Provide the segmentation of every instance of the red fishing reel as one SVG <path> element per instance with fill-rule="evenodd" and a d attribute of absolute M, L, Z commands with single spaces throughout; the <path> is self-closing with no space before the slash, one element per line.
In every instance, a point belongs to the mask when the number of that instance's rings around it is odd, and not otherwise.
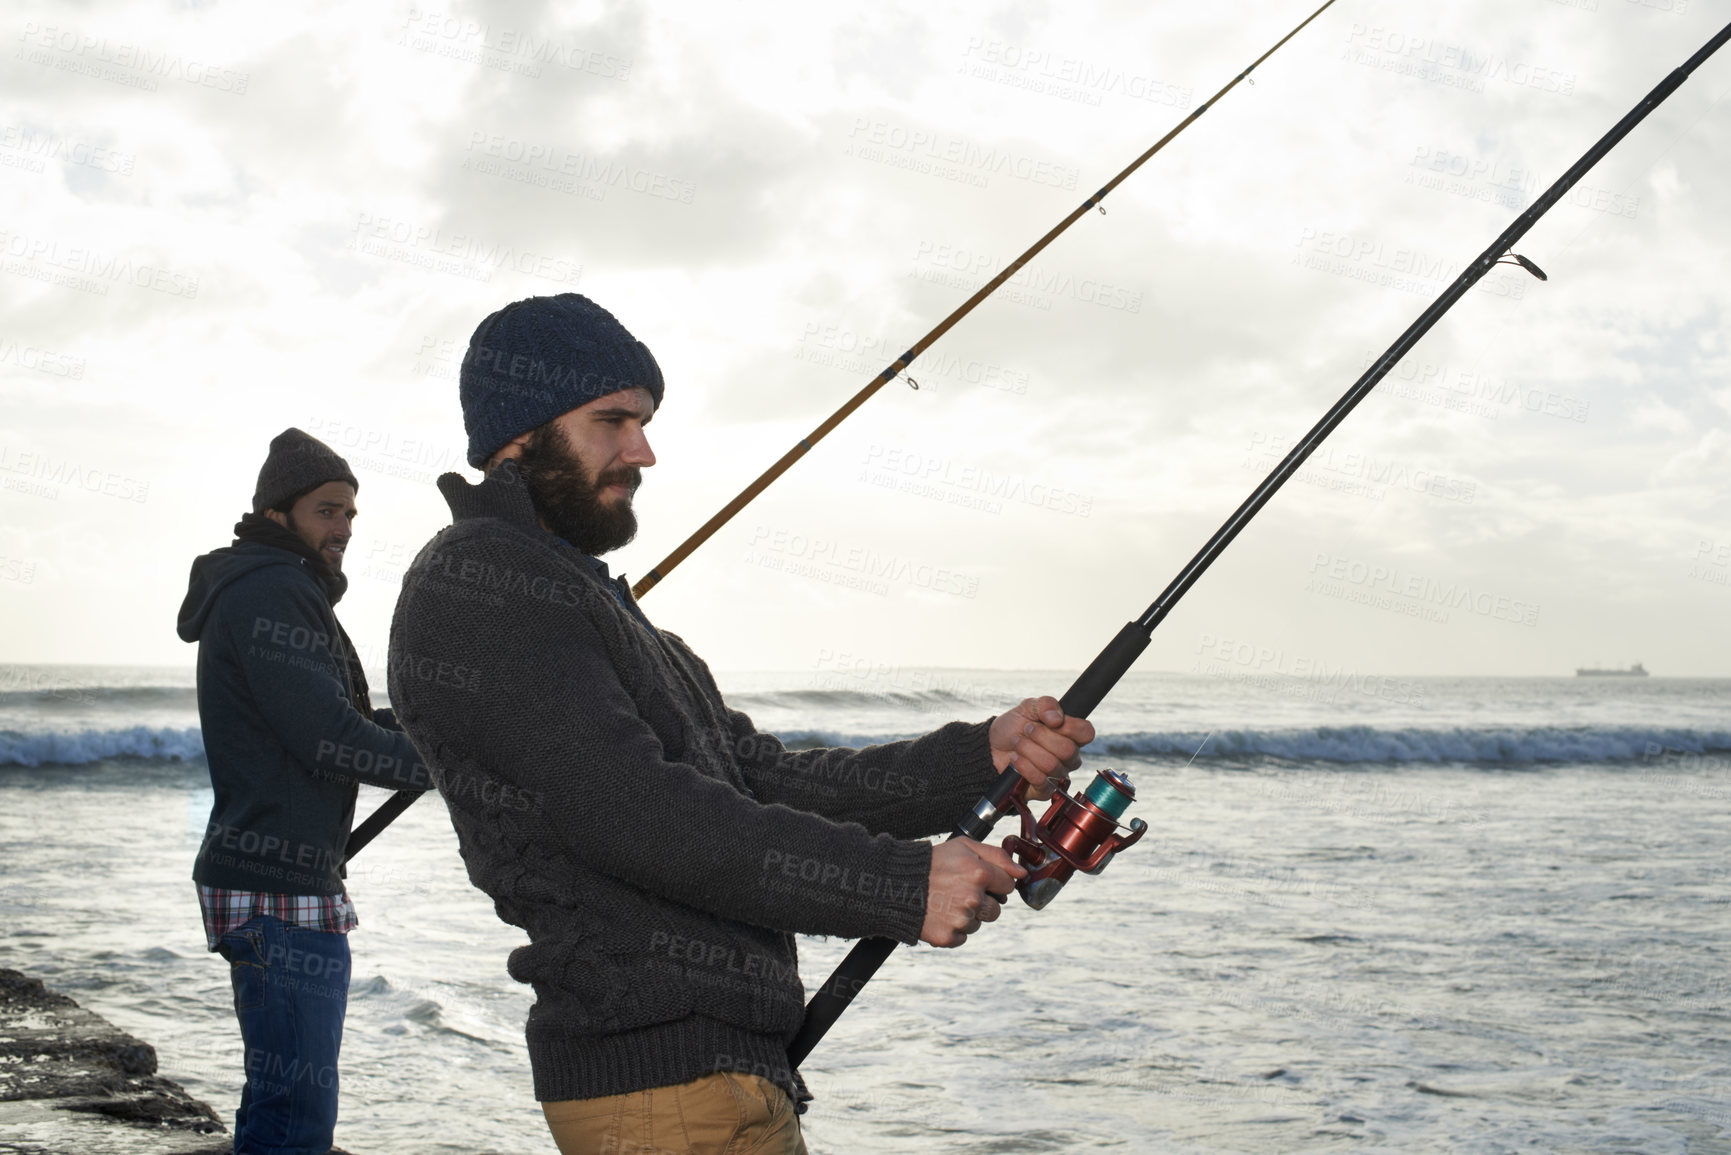
<path fill-rule="evenodd" d="M 1109 769 L 1100 771 L 1083 796 L 1073 797 L 1057 789 L 1045 814 L 1036 821 L 1025 799 L 1025 781 L 1010 798 L 1021 818 L 1022 834 L 1006 837 L 1001 845 L 1030 871 L 1016 887 L 1028 906 L 1038 910 L 1048 904 L 1076 871 L 1097 875 L 1117 852 L 1134 844 L 1148 829 L 1142 819 L 1132 819 L 1127 827 L 1118 821 L 1136 795 L 1127 775 Z"/>

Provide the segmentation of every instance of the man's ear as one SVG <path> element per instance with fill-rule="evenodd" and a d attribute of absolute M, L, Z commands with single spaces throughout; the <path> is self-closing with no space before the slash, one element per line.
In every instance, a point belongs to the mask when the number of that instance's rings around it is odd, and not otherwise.
<path fill-rule="evenodd" d="M 284 528 L 288 528 L 288 521 L 287 514 L 276 509 L 269 509 L 265 511 L 264 516 L 273 521 Z"/>
<path fill-rule="evenodd" d="M 493 454 L 487 462 L 484 468 L 484 473 L 490 473 L 505 461 L 520 457 L 527 443 L 535 431 L 531 430 L 513 438 Z"/>

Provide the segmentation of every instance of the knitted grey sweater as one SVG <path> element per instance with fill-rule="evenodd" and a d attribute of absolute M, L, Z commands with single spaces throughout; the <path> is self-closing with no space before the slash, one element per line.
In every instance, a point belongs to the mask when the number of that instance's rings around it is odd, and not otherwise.
<path fill-rule="evenodd" d="M 992 783 L 988 724 L 951 723 L 922 738 L 859 749 L 790 750 L 725 704 L 707 667 L 676 635 L 652 630 L 624 607 L 583 554 L 539 526 L 519 475 L 507 464 L 477 487 L 450 473 L 438 480 L 455 518 L 418 556 L 406 575 L 390 635 L 389 684 L 392 701 L 446 800 L 472 883 L 492 897 L 501 918 L 526 930 L 531 943 L 512 952 L 507 969 L 537 993 L 526 1029 L 537 1100 L 581 1099 L 677 1084 L 723 1069 L 759 1073 L 799 1097 L 803 1090 L 784 1047 L 801 1022 L 803 998 L 793 932 L 915 941 L 922 923 L 931 849 L 923 837 L 945 831 Z"/>

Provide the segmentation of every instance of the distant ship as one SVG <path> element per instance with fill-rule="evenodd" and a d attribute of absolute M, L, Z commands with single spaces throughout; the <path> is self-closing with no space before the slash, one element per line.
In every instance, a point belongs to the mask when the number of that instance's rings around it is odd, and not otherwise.
<path fill-rule="evenodd" d="M 1625 669 L 1577 668 L 1576 675 L 1582 677 L 1647 677 L 1649 673 L 1641 662 L 1637 662 Z"/>

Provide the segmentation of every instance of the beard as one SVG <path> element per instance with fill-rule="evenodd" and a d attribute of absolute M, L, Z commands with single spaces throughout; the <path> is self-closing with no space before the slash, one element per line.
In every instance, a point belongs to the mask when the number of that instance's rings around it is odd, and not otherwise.
<path fill-rule="evenodd" d="M 318 555 L 319 560 L 335 573 L 341 573 L 347 540 L 334 534 L 327 534 L 323 540 L 314 539 L 296 523 L 292 510 L 285 512 L 286 528 L 295 533 Z M 334 560 L 325 554 L 325 548 L 334 546 L 345 547 L 337 555 Z"/>
<path fill-rule="evenodd" d="M 551 423 L 532 431 L 517 461 L 535 509 L 553 532 L 588 555 L 597 556 L 628 544 L 637 533 L 637 521 L 629 498 L 615 506 L 604 503 L 600 494 L 609 485 L 624 484 L 633 496 L 643 480 L 639 467 L 624 467 L 592 477 L 561 430 Z"/>

